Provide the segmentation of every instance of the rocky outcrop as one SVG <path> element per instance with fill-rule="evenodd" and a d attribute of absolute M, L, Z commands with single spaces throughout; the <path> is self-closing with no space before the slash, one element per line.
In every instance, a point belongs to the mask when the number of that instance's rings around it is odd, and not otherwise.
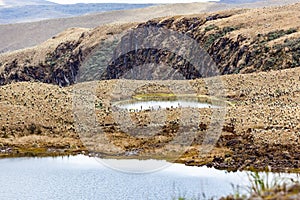
<path fill-rule="evenodd" d="M 297 28 L 290 28 L 286 30 L 277 30 L 251 37 L 239 34 L 235 37 L 228 36 L 233 32 L 237 32 L 241 29 L 247 28 L 242 24 L 234 26 L 219 27 L 215 25 L 205 26 L 206 20 L 212 20 L 217 17 L 206 17 L 206 19 L 198 18 L 183 18 L 179 20 L 171 18 L 161 21 L 151 21 L 139 25 L 136 29 L 147 30 L 154 27 L 157 28 L 159 33 L 159 28 L 168 30 L 172 30 L 188 36 L 200 46 L 196 47 L 187 45 L 184 41 L 178 44 L 182 45 L 179 49 L 175 47 L 176 53 L 168 51 L 164 48 L 160 49 L 152 49 L 147 48 L 130 51 L 113 60 L 107 68 L 107 78 L 110 79 L 120 78 L 129 70 L 136 66 L 152 63 L 156 64 L 165 65 L 179 71 L 185 79 L 191 79 L 219 75 L 239 73 L 248 73 L 260 71 L 278 70 L 300 66 L 300 47 L 299 45 L 300 37 L 285 40 L 278 44 L 271 46 L 269 42 L 298 32 Z M 144 41 L 152 40 L 153 35 L 145 34 L 141 30 L 133 32 L 136 35 L 130 34 L 130 40 L 126 37 L 122 38 L 120 48 L 115 50 L 118 54 L 126 49 L 133 49 L 127 46 L 140 45 L 140 41 L 136 42 L 134 39 L 139 37 L 136 34 L 144 34 Z M 164 35 L 155 41 L 162 43 L 164 47 L 168 47 L 169 38 Z M 191 49 L 195 50 L 189 54 L 187 59 L 177 53 L 177 52 L 188 51 Z M 198 56 L 201 61 L 198 66 L 189 62 Z M 195 49 L 198 48 L 207 51 L 207 54 Z M 214 62 L 218 68 L 213 68 Z M 172 36 L 177 34 L 171 32 Z"/>
<path fill-rule="evenodd" d="M 28 81 L 38 81 L 46 83 L 56 84 L 60 86 L 68 86 L 75 83 L 78 70 L 80 63 L 81 55 L 81 51 L 78 51 L 76 55 L 72 52 L 78 45 L 78 43 L 62 43 L 56 48 L 54 52 L 48 54 L 46 58 L 45 57 L 45 62 L 41 62 L 35 66 L 31 65 L 29 60 L 23 63 L 19 63 L 17 59 L 14 59 L 11 63 L 7 63 L 3 66 L 4 70 L 0 75 L 0 84 L 3 85 L 13 82 Z"/>

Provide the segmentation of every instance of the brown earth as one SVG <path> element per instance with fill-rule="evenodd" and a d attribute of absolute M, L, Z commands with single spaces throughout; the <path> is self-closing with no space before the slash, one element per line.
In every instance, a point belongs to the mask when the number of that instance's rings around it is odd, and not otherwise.
<path fill-rule="evenodd" d="M 77 28 L 69 29 L 38 46 L 0 55 L 0 132 L 0 156 L 51 155 L 83 152 L 105 157 L 160 158 L 192 165 L 205 165 L 228 170 L 256 169 L 263 170 L 269 165 L 275 171 L 299 171 L 300 165 L 299 139 L 300 135 L 299 88 L 300 81 L 299 74 L 299 18 L 300 3 L 281 7 L 257 9 L 252 10 L 242 9 L 212 13 L 154 19 L 144 23 L 127 23 L 101 26 L 93 29 Z M 188 35 L 201 44 L 208 52 L 216 63 L 221 76 L 191 80 L 177 81 L 157 81 L 153 83 L 134 80 L 106 80 L 74 84 L 79 70 L 86 66 L 82 65 L 89 57 L 90 52 L 95 52 L 102 47 L 118 47 L 111 38 L 130 28 L 146 27 L 150 25 L 167 28 Z M 184 95 L 216 103 L 228 101 L 224 123 L 219 123 L 222 136 L 217 135 L 218 123 L 212 121 L 211 114 L 222 117 L 222 109 L 205 108 L 191 111 L 184 108 L 126 113 L 113 107 L 112 101 L 156 95 L 162 98 L 174 98 L 174 87 Z M 96 80 L 103 78 L 118 78 L 130 69 L 130 62 L 137 63 L 129 52 L 129 60 L 119 59 L 109 64 L 102 74 L 92 67 L 84 74 L 80 74 L 86 80 Z M 181 69 L 188 69 L 189 63 L 181 60 L 177 55 L 167 62 L 188 75 L 194 75 L 192 71 Z M 166 57 L 158 57 L 161 63 L 171 56 L 170 52 L 155 51 L 153 55 L 161 56 L 166 52 Z M 191 121 L 196 123 L 196 127 L 182 120 L 183 116 L 190 117 Z M 147 51 L 141 51 L 139 56 L 141 63 L 146 63 L 147 57 L 142 56 Z M 93 121 L 94 116 L 99 128 L 93 130 Z M 207 77 L 206 73 L 198 77 L 196 72 L 194 78 Z M 132 129 L 131 124 L 136 124 L 138 128 Z M 222 81 L 221 85 L 211 84 Z M 90 90 L 96 94 L 89 95 Z M 211 146 L 215 147 L 207 153 Z M 215 86 L 217 91 L 211 91 Z M 117 123 L 119 118 L 123 123 Z"/>
<path fill-rule="evenodd" d="M 180 123 L 181 111 L 185 112 L 184 108 L 180 109 L 171 109 L 165 112 L 167 117 L 163 123 L 159 123 L 160 111 L 149 111 L 130 113 L 131 118 L 137 125 L 137 129 L 132 129 L 125 123 L 118 124 L 118 117 L 122 112 L 111 107 L 112 98 L 118 98 L 116 86 L 120 85 L 117 80 L 84 83 L 69 87 L 61 88 L 57 86 L 39 83 L 15 83 L 0 87 L 1 144 L 2 156 L 13 153 L 38 150 L 42 152 L 80 152 L 88 149 L 90 153 L 97 152 L 102 156 L 126 156 L 133 152 L 138 152 L 134 157 L 146 158 L 150 157 L 166 159 L 191 165 L 206 165 L 218 168 L 235 170 L 250 169 L 258 169 L 263 170 L 270 165 L 274 171 L 298 171 L 300 166 L 299 137 L 300 122 L 299 101 L 299 73 L 300 68 L 291 69 L 242 75 L 229 75 L 218 77 L 222 81 L 225 89 L 222 98 L 232 102 L 227 108 L 224 124 L 221 125 L 222 134 L 211 152 L 205 155 L 201 150 L 204 136 L 207 134 L 210 126 L 212 108 L 200 109 L 196 117 L 201 120 L 197 121 L 196 128 Z M 96 94 L 91 107 L 86 106 L 84 112 L 73 105 L 74 96 L 80 89 L 83 91 L 95 87 Z M 77 120 L 91 119 L 89 109 L 96 112 L 96 118 L 100 128 L 93 136 L 91 128 L 84 123 L 73 122 Z M 199 79 L 188 82 L 198 95 L 207 95 L 206 79 Z M 157 120 L 156 124 L 161 124 L 160 131 L 152 136 L 144 130 L 151 130 L 155 123 L 150 121 L 153 114 Z M 182 128 L 186 128 L 182 138 L 188 140 L 192 132 L 192 146 L 188 141 L 173 142 Z M 134 88 L 138 85 L 149 84 L 142 81 L 128 80 L 123 88 Z M 175 84 L 179 86 L 186 81 L 161 81 L 155 83 L 167 87 Z M 143 95 L 144 88 L 136 93 Z M 83 103 L 77 99 L 75 103 Z M 83 102 L 89 102 L 87 97 Z M 153 92 L 158 91 L 154 86 Z M 191 132 L 188 128 L 194 128 Z M 79 129 L 81 134 L 76 133 Z M 132 94 L 136 95 L 133 90 Z"/>

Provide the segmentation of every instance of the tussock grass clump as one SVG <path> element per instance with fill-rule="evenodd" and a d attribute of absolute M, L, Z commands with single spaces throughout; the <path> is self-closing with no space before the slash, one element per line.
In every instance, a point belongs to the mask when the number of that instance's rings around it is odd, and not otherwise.
<path fill-rule="evenodd" d="M 224 198 L 221 198 L 221 200 L 243 200 L 266 199 L 300 199 L 300 183 L 299 174 L 297 174 L 296 179 L 286 177 L 281 174 L 271 174 L 270 170 L 264 173 L 254 172 L 248 172 L 248 178 L 250 182 L 250 186 L 246 190 L 248 194 L 241 194 L 241 187 L 233 184 L 232 185 L 234 192 L 234 194 Z"/>

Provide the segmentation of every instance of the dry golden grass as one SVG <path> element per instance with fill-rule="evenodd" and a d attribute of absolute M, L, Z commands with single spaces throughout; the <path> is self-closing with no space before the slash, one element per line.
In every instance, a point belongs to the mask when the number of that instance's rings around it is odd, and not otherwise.
<path fill-rule="evenodd" d="M 97 111 L 97 120 L 102 126 L 107 125 L 108 128 L 114 126 L 114 119 L 110 111 L 110 93 L 114 88 L 117 80 L 88 83 L 62 88 L 58 86 L 34 82 L 14 83 L 0 87 L 0 146 L 30 147 L 37 148 L 72 148 L 77 150 L 82 145 L 74 126 L 73 94 L 74 87 L 96 85 L 96 97 L 103 102 L 104 108 Z M 227 75 L 218 77 L 224 85 L 224 93 L 221 97 L 233 103 L 227 109 L 224 126 L 232 126 L 235 131 L 223 130 L 222 139 L 227 140 L 244 138 L 248 136 L 254 138 L 249 145 L 246 140 L 242 141 L 244 146 L 254 145 L 254 149 L 266 144 L 271 146 L 282 145 L 289 146 L 291 152 L 299 154 L 300 126 L 300 77 L 300 68 L 248 74 Z M 279 8 L 269 8 L 250 10 L 241 9 L 225 12 L 234 14 L 230 17 L 209 22 L 206 25 L 214 24 L 221 27 L 242 25 L 241 29 L 231 32 L 233 38 L 240 34 L 245 34 L 251 38 L 260 33 L 265 33 L 278 29 L 299 28 L 300 11 L 300 3 Z M 40 45 L 35 47 L 10 53 L 0 54 L 0 60 L 2 64 L 13 59 L 23 62 L 27 59 L 32 59 L 32 63 L 43 62 L 46 54 L 54 50 L 59 43 L 82 40 L 78 48 L 90 49 L 98 45 L 99 40 L 107 38 L 108 33 L 116 34 L 135 26 L 134 22 L 121 24 L 107 25 L 92 29 L 75 28 L 69 29 Z M 102 148 L 109 152 L 116 152 L 133 147 L 137 148 L 141 145 L 144 145 L 142 140 L 126 135 L 118 130 L 110 129 L 106 139 L 98 138 Z M 192 152 L 188 152 L 185 157 L 181 158 L 180 163 L 192 159 L 198 163 L 211 160 L 216 156 L 223 156 L 227 153 L 233 151 L 222 145 L 222 140 L 218 147 L 209 155 L 205 158 L 192 158 L 196 155 L 194 151 L 198 144 L 192 147 Z M 207 95 L 208 93 L 205 83 L 208 79 L 188 80 L 198 95 Z M 133 87 L 143 83 L 143 81 L 127 80 L 123 88 L 129 95 Z M 210 117 L 210 111 L 204 109 L 200 119 L 208 124 Z M 136 113 L 131 116 L 141 124 L 146 124 L 146 120 L 140 118 L 144 115 Z M 156 145 L 159 141 L 168 140 L 168 136 L 161 136 L 150 141 L 151 145 Z M 182 88 L 181 81 L 165 81 L 166 86 L 174 85 Z M 284 37 L 297 37 L 298 32 Z M 274 44 L 284 39 L 274 40 L 269 44 Z M 156 149 L 156 153 L 162 153 L 164 149 Z M 115 140 L 113 145 L 108 144 L 109 140 Z M 176 120 L 176 113 L 169 120 Z M 148 146 L 146 150 L 152 150 Z M 281 152 L 280 148 L 275 151 Z M 82 34 L 86 36 L 81 38 Z"/>
<path fill-rule="evenodd" d="M 277 39 L 269 41 L 267 45 L 271 46 L 275 44 L 281 43 L 288 38 L 298 38 L 300 34 L 299 30 L 300 28 L 300 15 L 298 11 L 300 10 L 300 3 L 277 7 L 271 7 L 252 9 L 238 9 L 226 11 L 220 11 L 216 13 L 222 14 L 233 15 L 230 17 L 206 22 L 205 25 L 200 27 L 200 29 L 204 29 L 210 25 L 215 25 L 221 28 L 224 27 L 242 27 L 229 33 L 229 37 L 235 38 L 239 35 L 243 35 L 250 40 L 243 42 L 246 44 L 249 42 L 259 34 L 265 34 L 275 30 L 286 30 L 293 28 L 299 31 L 295 33 L 286 35 Z M 106 39 L 110 33 L 118 34 L 130 28 L 135 27 L 138 23 L 125 23 L 125 21 L 119 21 L 115 24 L 105 25 L 95 28 L 70 28 L 66 30 L 37 46 L 8 53 L 0 54 L 0 72 L 5 69 L 2 69 L 6 62 L 11 62 L 16 59 L 19 65 L 24 65 L 29 60 L 32 66 L 45 62 L 46 55 L 53 52 L 59 44 L 67 42 L 82 42 L 75 50 L 82 49 L 84 53 L 86 49 L 92 49 L 100 43 L 100 41 Z M 194 16 L 203 17 L 210 15 L 206 12 L 205 14 L 201 14 L 185 16 L 177 16 L 177 21 L 184 17 L 190 17 Z M 169 5 L 169 8 L 178 7 L 178 5 Z M 175 9 L 174 14 L 181 14 Z M 160 15 L 153 14 L 153 17 Z M 189 11 L 193 14 L 193 9 Z M 191 6 L 190 4 L 184 5 L 185 6 Z M 194 11 L 199 8 L 196 6 Z M 147 9 L 152 10 L 152 8 L 148 8 Z M 166 18 L 161 18 L 162 20 Z"/>
<path fill-rule="evenodd" d="M 289 145 L 291 149 L 296 148 L 300 140 L 299 129 L 300 131 L 300 107 L 299 103 L 300 91 L 299 92 L 300 84 L 299 78 L 300 68 L 296 68 L 286 70 L 237 75 L 229 75 L 218 77 L 222 80 L 225 89 L 224 98 L 235 103 L 233 106 L 228 106 L 224 126 L 234 125 L 234 134 L 229 132 L 224 131 L 222 135 L 225 137 L 234 138 L 244 137 L 245 135 L 253 136 L 255 145 Z M 24 83 L 16 83 L 0 87 L 0 133 L 2 136 L 0 143 L 5 146 L 30 147 L 68 147 L 73 146 L 74 150 L 81 146 L 81 142 L 74 128 L 74 112 L 72 104 L 73 86 L 65 88 L 61 88 L 57 86 L 39 83 L 22 82 Z M 97 119 L 100 124 L 114 124 L 114 119 L 108 111 L 110 106 L 110 93 L 117 81 L 113 80 L 88 83 L 84 83 L 85 87 L 91 85 L 96 85 L 97 96 L 103 103 L 104 109 L 97 110 Z M 142 141 L 138 139 L 117 131 L 110 132 L 105 138 L 98 138 L 97 140 L 100 144 L 101 149 L 107 152 L 112 152 L 133 147 L 138 148 Z M 212 153 L 203 158 L 195 158 L 194 162 L 201 163 L 207 161 L 211 161 L 214 156 L 223 155 L 231 151 L 226 147 L 218 147 Z M 203 95 L 207 93 L 203 79 L 189 81 L 199 95 Z M 210 116 L 210 112 L 203 110 L 200 117 L 202 122 L 209 123 Z M 133 119 L 142 124 L 145 118 L 141 112 L 140 114 L 132 114 Z M 195 154 L 190 152 L 177 161 L 181 162 L 190 160 Z M 125 87 L 135 86 L 143 81 L 128 80 Z M 172 114 L 169 120 L 173 121 L 177 119 L 177 114 Z M 176 84 L 176 80 L 171 82 L 166 81 L 165 85 Z M 162 153 L 165 149 L 156 149 L 155 153 L 159 152 Z M 114 141 L 111 149 L 109 149 L 110 140 Z M 31 125 L 35 125 L 35 129 L 31 132 Z M 156 138 L 162 141 L 169 138 Z M 154 140 L 150 144 L 154 144 L 158 141 Z M 91 144 L 90 141 L 86 141 L 86 144 Z M 121 148 L 118 150 L 114 148 Z"/>
<path fill-rule="evenodd" d="M 46 20 L 37 22 L 12 24 L 4 25 L 0 25 L 0 36 L 1 34 L 0 43 L 1 45 L 0 52 L 6 52 L 31 47 L 39 44 L 67 29 L 76 27 L 87 28 L 93 28 L 101 25 L 115 23 L 120 23 L 143 22 L 154 18 L 168 16 L 181 15 L 196 14 L 215 11 L 226 10 L 236 8 L 258 8 L 278 5 L 286 5 L 298 2 L 298 0 L 288 0 L 284 1 L 278 0 L 267 0 L 259 2 L 240 4 L 218 4 L 213 2 L 203 3 L 179 4 L 172 4 L 155 6 L 141 9 L 118 11 L 80 16 L 71 18 L 57 19 Z"/>

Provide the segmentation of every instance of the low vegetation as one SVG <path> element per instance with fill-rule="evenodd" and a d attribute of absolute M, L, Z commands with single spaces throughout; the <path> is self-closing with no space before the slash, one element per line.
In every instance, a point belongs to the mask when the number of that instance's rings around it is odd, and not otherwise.
<path fill-rule="evenodd" d="M 267 171 L 263 173 L 255 172 L 249 172 L 248 177 L 250 184 L 250 186 L 244 189 L 237 185 L 232 184 L 234 190 L 234 194 L 227 197 L 220 198 L 223 200 L 253 200 L 258 199 L 265 200 L 263 199 L 274 200 L 287 200 L 291 199 L 292 200 L 300 198 L 300 183 L 299 174 L 292 178 L 288 178 L 281 174 L 273 174 Z M 242 190 L 248 192 L 241 192 Z"/>

